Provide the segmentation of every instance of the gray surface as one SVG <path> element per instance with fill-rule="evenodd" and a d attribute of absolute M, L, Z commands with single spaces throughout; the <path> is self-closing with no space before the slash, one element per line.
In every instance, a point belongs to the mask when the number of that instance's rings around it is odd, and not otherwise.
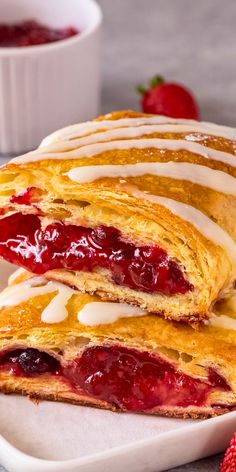
<path fill-rule="evenodd" d="M 99 2 L 103 8 L 105 19 L 104 27 L 103 84 L 103 93 L 102 108 L 104 113 L 114 109 L 129 108 L 138 109 L 139 105 L 134 89 L 136 84 L 143 83 L 150 77 L 156 73 L 164 74 L 168 79 L 183 82 L 193 90 L 200 104 L 202 119 L 231 125 L 235 125 L 236 91 L 236 62 L 235 43 L 236 35 L 235 30 L 236 4 L 235 0 L 167 0 L 100 0 Z M 214 458 L 206 459 L 181 467 L 168 472 L 217 472 L 219 467 L 220 455 Z M 4 470 L 0 467 L 0 472 Z"/>

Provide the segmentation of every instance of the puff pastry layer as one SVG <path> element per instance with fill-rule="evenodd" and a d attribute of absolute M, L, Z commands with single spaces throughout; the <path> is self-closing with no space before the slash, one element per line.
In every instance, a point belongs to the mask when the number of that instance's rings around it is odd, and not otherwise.
<path fill-rule="evenodd" d="M 2 213 L 0 221 L 0 255 L 36 273 L 44 273 L 47 278 L 61 281 L 84 292 L 96 293 L 104 299 L 117 300 L 133 304 L 175 320 L 185 320 L 194 323 L 209 317 L 213 303 L 235 283 L 235 268 L 236 252 L 235 248 L 236 186 L 235 129 L 204 123 L 144 115 L 130 111 L 110 114 L 95 121 L 70 127 L 47 138 L 37 150 L 14 160 L 0 170 L 0 206 Z M 104 228 L 119 239 L 119 248 L 115 247 L 111 263 L 102 261 L 104 249 Z M 48 250 L 49 238 L 63 256 L 57 264 L 55 254 Z M 80 243 L 76 245 L 76 238 L 71 238 L 71 228 L 80 228 Z M 87 236 L 89 240 L 89 255 L 81 250 L 81 241 Z M 92 237 L 103 230 L 102 244 Z M 47 264 L 43 265 L 41 260 L 42 246 Z M 14 217 L 19 219 L 17 229 L 14 234 Z M 98 260 L 94 255 L 94 250 L 100 244 Z M 14 240 L 16 233 L 20 236 L 17 243 L 7 242 Z M 5 226 L 13 230 L 5 235 Z M 19 233 L 23 226 L 25 232 Z"/>
<path fill-rule="evenodd" d="M 196 330 L 183 323 L 176 323 L 154 315 L 142 315 L 126 318 L 122 304 L 117 307 L 118 312 L 123 309 L 123 318 L 109 324 L 87 325 L 78 320 L 82 311 L 91 304 L 97 303 L 93 317 L 94 324 L 99 316 L 98 305 L 102 304 L 101 311 L 105 305 L 98 297 L 74 291 L 67 301 L 66 307 L 67 315 L 60 321 L 51 319 L 49 323 L 42 320 L 43 314 L 62 289 L 61 284 L 55 284 L 52 292 L 39 294 L 42 282 L 34 283 L 34 297 L 29 291 L 27 300 L 26 290 L 22 291 L 19 284 L 33 276 L 25 272 L 14 281 L 15 287 L 8 289 L 0 295 L 1 304 L 6 305 L 1 308 L 0 325 L 0 391 L 7 393 L 21 393 L 35 398 L 56 400 L 88 405 L 122 411 L 131 411 L 194 418 L 216 415 L 236 409 L 236 339 L 235 335 L 236 315 L 227 304 L 218 308 L 210 323 Z M 16 294 L 26 298 L 17 304 Z"/>

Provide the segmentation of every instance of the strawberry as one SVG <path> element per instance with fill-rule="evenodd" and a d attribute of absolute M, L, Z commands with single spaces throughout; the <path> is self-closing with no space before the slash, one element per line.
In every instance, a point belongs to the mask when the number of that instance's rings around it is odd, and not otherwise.
<path fill-rule="evenodd" d="M 142 86 L 137 88 L 137 90 L 142 96 L 142 101 L 141 101 L 143 112 L 147 113 L 164 115 L 175 118 L 182 118 L 199 120 L 199 113 L 197 103 L 189 90 L 182 86 L 176 83 L 165 82 L 161 76 L 156 76 L 149 82 L 150 88 L 146 89 Z"/>
<path fill-rule="evenodd" d="M 235 433 L 226 452 L 222 463 L 220 468 L 220 472 L 236 472 L 236 433 Z"/>

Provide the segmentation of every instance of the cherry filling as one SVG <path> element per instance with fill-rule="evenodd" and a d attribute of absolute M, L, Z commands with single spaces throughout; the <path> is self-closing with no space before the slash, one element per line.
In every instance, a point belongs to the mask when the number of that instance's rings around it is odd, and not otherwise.
<path fill-rule="evenodd" d="M 39 217 L 35 215 L 17 213 L 0 219 L 0 256 L 13 263 L 21 266 L 37 274 L 42 274 L 49 270 L 58 269 L 93 271 L 96 267 L 106 268 L 111 272 L 113 281 L 117 284 L 146 292 L 161 292 L 168 295 L 177 293 L 182 294 L 194 289 L 192 285 L 187 281 L 177 264 L 169 258 L 164 250 L 156 246 L 139 246 L 122 240 L 120 231 L 112 227 L 100 226 L 94 229 L 73 225 L 66 225 L 60 221 L 49 225 L 43 229 Z"/>
<path fill-rule="evenodd" d="M 230 390 L 230 388 L 225 379 L 216 372 L 213 368 L 209 368 L 208 378 L 210 383 L 220 389 L 227 390 L 225 391 Z"/>
<path fill-rule="evenodd" d="M 0 47 L 20 47 L 31 46 L 55 42 L 60 40 L 69 38 L 75 35 L 79 34 L 79 31 L 73 27 L 69 27 L 58 29 L 53 28 L 45 26 L 34 20 L 28 20 L 20 23 L 14 24 L 0 24 Z"/>
<path fill-rule="evenodd" d="M 21 376 L 37 374 L 37 375 L 47 373 L 59 373 L 60 368 L 60 364 L 55 358 L 44 352 L 39 351 L 35 349 L 30 348 L 25 350 L 19 349 L 3 354 L 0 358 L 0 369 L 9 370 L 17 376 Z"/>
<path fill-rule="evenodd" d="M 35 200 L 37 201 L 39 197 L 40 190 L 38 188 L 34 187 L 30 187 L 25 190 L 22 191 L 15 195 L 12 195 L 10 199 L 10 202 L 16 204 L 27 205 L 31 205 Z"/>
<path fill-rule="evenodd" d="M 212 369 L 209 370 L 208 380 L 204 382 L 193 378 L 179 371 L 172 365 L 155 355 L 119 346 L 100 347 L 87 348 L 79 357 L 62 368 L 58 361 L 51 356 L 35 349 L 17 350 L 3 355 L 0 359 L 0 369 L 6 369 L 18 376 L 33 376 L 47 373 L 56 374 L 69 385 L 75 393 L 77 388 L 81 393 L 114 405 L 122 410 L 131 411 L 143 411 L 159 406 L 172 406 L 187 407 L 191 405 L 202 406 L 206 405 L 208 396 L 214 389 L 227 391 L 231 390 L 226 381 Z"/>
<path fill-rule="evenodd" d="M 81 387 L 85 392 L 94 397 L 111 403 L 124 410 L 131 411 L 138 411 L 150 409 L 162 405 L 185 407 L 192 405 L 200 406 L 205 404 L 209 393 L 214 389 L 231 390 L 224 379 L 214 371 L 214 382 L 209 377 L 207 382 L 195 379 L 176 370 L 174 366 L 152 354 L 114 346 L 112 347 L 96 347 L 85 350 L 81 357 L 74 361 L 65 371 L 68 378 Z"/>

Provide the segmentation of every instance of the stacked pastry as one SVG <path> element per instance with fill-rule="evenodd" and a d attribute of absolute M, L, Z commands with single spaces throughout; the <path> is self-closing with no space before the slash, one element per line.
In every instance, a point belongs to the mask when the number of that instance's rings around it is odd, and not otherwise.
<path fill-rule="evenodd" d="M 0 391 L 28 394 L 34 397 L 88 404 L 104 408 L 178 416 L 205 417 L 236 409 L 236 298 L 234 291 L 236 272 L 236 130 L 214 124 L 145 115 L 128 111 L 110 114 L 91 122 L 70 126 L 46 138 L 37 150 L 14 159 L 0 170 L 0 256 L 22 268 L 10 279 L 10 285 L 0 296 Z"/>

